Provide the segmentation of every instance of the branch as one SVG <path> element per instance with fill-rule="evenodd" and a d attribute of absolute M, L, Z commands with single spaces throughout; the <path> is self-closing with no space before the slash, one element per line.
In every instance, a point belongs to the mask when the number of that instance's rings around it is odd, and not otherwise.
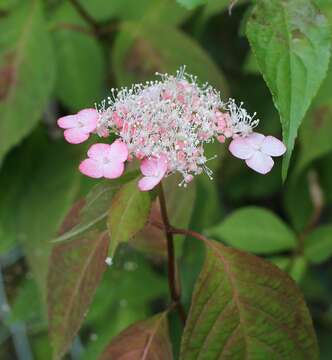
<path fill-rule="evenodd" d="M 83 19 L 89 24 L 96 35 L 99 35 L 100 31 L 100 25 L 84 8 L 80 3 L 79 0 L 69 0 L 72 5 Z"/>

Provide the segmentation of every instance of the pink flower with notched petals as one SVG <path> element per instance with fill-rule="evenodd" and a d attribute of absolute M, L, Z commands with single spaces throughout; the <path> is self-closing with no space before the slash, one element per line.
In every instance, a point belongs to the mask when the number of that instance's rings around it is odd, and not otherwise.
<path fill-rule="evenodd" d="M 90 134 L 96 130 L 99 115 L 96 109 L 85 109 L 80 111 L 76 114 L 63 117 L 59 118 L 57 122 L 59 127 L 65 129 L 64 134 L 66 141 L 73 144 L 77 144 L 81 143 L 85 141 L 89 138 Z"/>
<path fill-rule="evenodd" d="M 286 150 L 285 145 L 281 141 L 276 138 L 272 136 L 265 136 L 261 134 L 255 132 L 246 137 L 239 137 L 234 139 L 231 143 L 229 147 L 230 152 L 236 157 L 245 160 L 247 165 L 254 170 L 259 173 L 264 174 L 268 173 L 272 168 L 274 164 L 272 157 L 280 156 L 284 154 Z"/>
<path fill-rule="evenodd" d="M 158 185 L 167 172 L 168 164 L 167 159 L 164 155 L 160 155 L 162 156 L 158 157 L 145 158 L 141 163 L 140 168 L 144 177 L 138 182 L 138 186 L 141 191 L 148 191 L 152 189 L 157 185 Z"/>
<path fill-rule="evenodd" d="M 127 145 L 117 139 L 112 145 L 99 143 L 92 145 L 88 151 L 88 158 L 82 161 L 79 167 L 80 172 L 90 177 L 95 178 L 99 178 L 104 177 L 108 179 L 114 179 L 119 177 L 123 174 L 124 168 L 124 163 L 128 157 L 128 150 Z"/>

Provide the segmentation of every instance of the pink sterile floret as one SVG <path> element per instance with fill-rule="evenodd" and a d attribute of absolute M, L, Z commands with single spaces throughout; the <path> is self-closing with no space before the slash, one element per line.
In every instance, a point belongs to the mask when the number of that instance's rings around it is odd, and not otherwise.
<path fill-rule="evenodd" d="M 274 164 L 272 157 L 280 156 L 284 154 L 286 150 L 285 145 L 281 141 L 276 138 L 272 136 L 265 136 L 261 134 L 253 132 L 253 133 L 246 137 L 239 137 L 234 139 L 231 143 L 229 147 L 230 152 L 236 157 L 245 160 L 246 164 L 251 168 L 257 172 L 263 174 L 268 173 L 272 168 Z"/>
<path fill-rule="evenodd" d="M 128 157 L 128 152 L 127 145 L 117 139 L 112 145 L 99 143 L 92 145 L 88 151 L 88 158 L 82 161 L 79 167 L 80 172 L 90 177 L 95 178 L 99 178 L 104 177 L 110 179 L 118 178 L 123 174 L 124 168 L 124 163 Z"/>
<path fill-rule="evenodd" d="M 168 165 L 167 158 L 162 155 L 158 157 L 145 158 L 141 163 L 140 167 L 141 171 L 144 176 L 138 183 L 138 186 L 141 191 L 148 191 L 152 189 L 157 185 L 158 185 L 167 172 Z"/>
<path fill-rule="evenodd" d="M 66 141 L 73 144 L 77 144 L 81 143 L 85 141 L 89 138 L 90 134 L 96 130 L 98 120 L 99 116 L 98 111 L 94 109 L 83 109 L 76 114 L 63 117 L 59 118 L 57 122 L 59 127 L 65 129 L 64 134 Z"/>

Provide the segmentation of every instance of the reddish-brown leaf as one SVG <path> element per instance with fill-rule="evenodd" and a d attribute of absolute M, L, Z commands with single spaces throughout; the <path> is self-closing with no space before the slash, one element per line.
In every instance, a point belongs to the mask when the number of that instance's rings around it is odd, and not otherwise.
<path fill-rule="evenodd" d="M 134 324 L 119 334 L 104 351 L 98 360 L 172 360 L 173 358 L 171 344 L 169 339 L 168 330 L 167 318 L 165 313 L 161 313 L 151 318 Z"/>
<path fill-rule="evenodd" d="M 73 339 L 80 327 L 91 302 L 106 266 L 105 261 L 107 255 L 109 244 L 109 239 L 107 234 L 94 229 L 87 232 L 83 236 L 69 242 L 62 243 L 54 247 L 51 255 L 48 279 L 48 304 L 49 326 L 50 335 L 54 351 L 54 359 L 60 359 L 68 349 Z"/>
<path fill-rule="evenodd" d="M 269 262 L 257 257 L 209 240 L 206 244 L 208 249 L 205 263 L 196 285 L 194 292 L 190 311 L 182 340 L 181 355 L 180 360 L 205 359 L 250 359 L 315 360 L 319 358 L 316 338 L 309 312 L 302 296 L 294 281 L 285 273 Z"/>

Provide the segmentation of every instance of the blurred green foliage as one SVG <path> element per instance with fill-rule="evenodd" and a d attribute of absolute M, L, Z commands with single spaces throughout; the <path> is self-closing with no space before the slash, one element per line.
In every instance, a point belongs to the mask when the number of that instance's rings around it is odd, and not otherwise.
<path fill-rule="evenodd" d="M 220 242 L 265 257 L 290 274 L 302 289 L 313 319 L 323 360 L 332 358 L 331 334 L 332 328 L 332 64 L 325 76 L 329 55 L 318 47 L 331 40 L 325 21 L 309 34 L 317 45 L 304 61 L 309 72 L 304 74 L 299 62 L 291 80 L 294 97 L 286 91 L 290 78 L 286 76 L 291 60 L 283 64 L 286 69 L 279 82 L 275 83 L 275 68 L 271 66 L 271 53 L 267 53 L 255 18 L 249 18 L 249 12 L 258 1 L 235 1 L 230 15 L 228 7 L 231 1 L 201 0 L 82 0 L 76 2 L 64 0 L 0 0 L 0 267 L 5 295 L 0 293 L 0 360 L 52 359 L 46 311 L 46 283 L 51 249 L 68 212 L 77 201 L 89 193 L 83 214 L 83 228 L 78 228 L 81 238 L 89 237 L 92 231 L 107 230 L 94 220 L 107 216 L 108 204 L 118 184 L 98 183 L 81 175 L 76 168 L 85 154 L 88 145 L 67 145 L 56 125 L 56 119 L 85 107 L 92 107 L 109 94 L 111 88 L 151 79 L 156 71 L 172 73 L 183 64 L 203 82 L 208 81 L 226 97 L 230 95 L 244 102 L 251 112 L 257 112 L 261 120 L 260 129 L 280 137 L 281 131 L 280 119 L 274 103 L 280 111 L 286 139 L 291 148 L 302 119 L 286 183 L 281 181 L 281 164 L 277 165 L 271 174 L 263 177 L 248 170 L 242 162 L 229 158 L 223 145 L 212 143 L 207 151 L 219 156 L 210 162 L 215 174 L 213 182 L 202 176 L 186 189 L 176 187 L 170 178 L 165 185 L 171 220 L 177 226 L 190 228 L 213 237 Z M 168 302 L 167 276 L 163 235 L 146 229 L 127 244 L 121 245 L 97 289 L 89 311 L 67 357 L 74 359 L 96 359 L 113 337 L 132 324 L 164 310 Z M 203 263 L 204 248 L 197 240 L 178 236 L 176 248 L 177 257 L 181 264 L 180 273 L 183 301 L 188 311 L 195 281 Z M 332 3 L 328 0 L 304 1 L 294 0 L 296 11 L 304 4 L 312 9 L 317 5 L 332 26 Z M 179 354 L 180 326 L 176 321 L 171 321 L 172 340 L 175 354 Z M 93 207 L 93 197 L 101 195 L 105 206 Z M 244 32 L 248 22 L 247 34 L 259 51 L 252 52 Z M 78 11 L 77 2 L 92 19 L 93 24 Z M 292 116 L 287 115 L 292 108 Z"/>

